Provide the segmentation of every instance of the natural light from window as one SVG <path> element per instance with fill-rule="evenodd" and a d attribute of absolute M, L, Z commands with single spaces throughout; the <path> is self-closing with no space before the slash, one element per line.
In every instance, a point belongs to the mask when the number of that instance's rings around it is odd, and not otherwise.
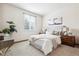
<path fill-rule="evenodd" d="M 25 21 L 24 25 L 24 29 L 29 30 L 34 30 L 35 29 L 35 25 L 36 17 L 31 15 L 25 14 L 24 15 L 24 23 Z"/>

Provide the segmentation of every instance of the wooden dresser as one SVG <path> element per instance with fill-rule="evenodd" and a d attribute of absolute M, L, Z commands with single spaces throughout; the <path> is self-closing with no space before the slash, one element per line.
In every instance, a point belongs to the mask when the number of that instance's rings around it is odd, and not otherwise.
<path fill-rule="evenodd" d="M 69 46 L 73 46 L 74 48 L 75 44 L 75 36 L 73 36 L 63 35 L 62 34 L 61 39 L 62 44 L 69 45 Z"/>

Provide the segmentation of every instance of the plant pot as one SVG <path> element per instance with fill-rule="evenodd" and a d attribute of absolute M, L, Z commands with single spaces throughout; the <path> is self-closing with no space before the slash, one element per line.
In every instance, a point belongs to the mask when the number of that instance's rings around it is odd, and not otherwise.
<path fill-rule="evenodd" d="M 4 35 L 4 40 L 10 40 L 10 34 L 6 33 Z"/>

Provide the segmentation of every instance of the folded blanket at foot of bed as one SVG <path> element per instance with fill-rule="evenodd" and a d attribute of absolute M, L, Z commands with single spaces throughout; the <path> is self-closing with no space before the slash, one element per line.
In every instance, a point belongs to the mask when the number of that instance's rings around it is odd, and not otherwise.
<path fill-rule="evenodd" d="M 53 50 L 57 48 L 59 44 L 60 46 L 61 42 L 60 36 L 53 35 L 47 34 L 41 34 L 39 35 L 33 35 L 29 38 L 32 38 L 30 40 L 32 45 L 39 49 L 43 52 L 44 52 L 45 56 L 46 55 L 52 51 Z"/>
<path fill-rule="evenodd" d="M 51 40 L 47 39 L 41 39 L 37 40 L 30 43 L 35 47 L 39 49 L 46 55 L 52 51 L 53 49 L 53 44 Z"/>

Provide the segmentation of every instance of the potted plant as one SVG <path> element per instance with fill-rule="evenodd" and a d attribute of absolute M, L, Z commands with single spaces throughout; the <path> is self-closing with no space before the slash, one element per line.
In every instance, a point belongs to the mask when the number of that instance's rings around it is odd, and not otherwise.
<path fill-rule="evenodd" d="M 6 35 L 4 36 L 11 36 L 13 32 L 17 32 L 18 31 L 14 28 L 16 27 L 14 23 L 11 21 L 7 21 L 8 25 L 9 23 L 9 28 L 6 28 L 1 31 Z"/>
<path fill-rule="evenodd" d="M 11 35 L 13 32 L 17 32 L 18 31 L 14 28 L 16 27 L 14 23 L 15 22 L 9 21 L 6 22 L 9 24 L 9 30 Z"/>

